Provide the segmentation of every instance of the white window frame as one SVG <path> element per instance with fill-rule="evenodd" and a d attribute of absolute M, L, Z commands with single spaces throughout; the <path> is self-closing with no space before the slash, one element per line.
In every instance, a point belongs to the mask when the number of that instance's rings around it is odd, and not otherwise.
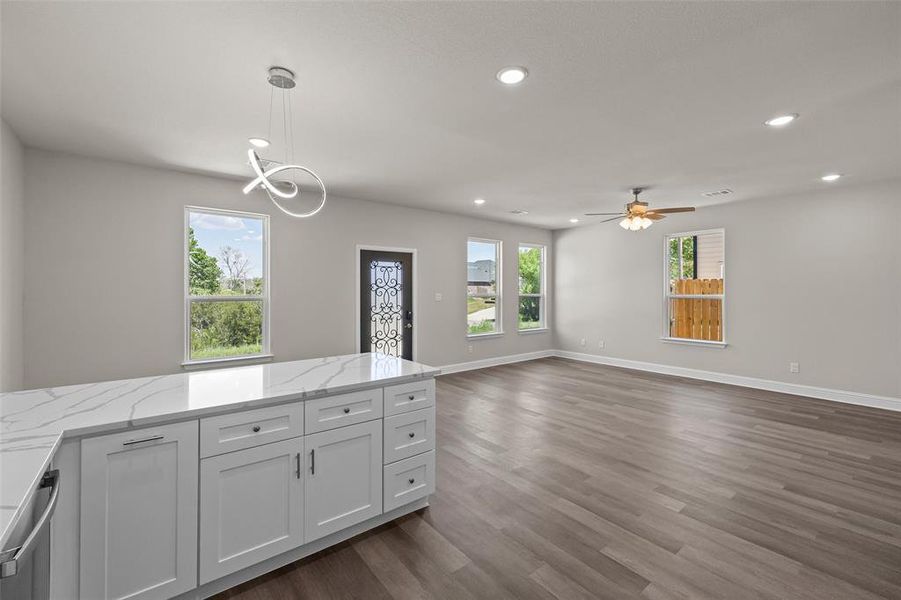
<path fill-rule="evenodd" d="M 189 205 L 184 210 L 183 249 L 184 329 L 183 367 L 188 368 L 232 362 L 255 362 L 271 360 L 273 356 L 270 347 L 270 274 L 269 270 L 270 256 L 270 216 L 265 214 Z M 190 295 L 189 270 L 189 239 L 190 217 L 191 213 L 200 213 L 236 217 L 240 218 L 244 217 L 262 221 L 263 246 L 262 261 L 263 294 L 259 295 L 197 296 Z M 242 301 L 263 301 L 262 318 L 262 337 L 261 352 L 253 354 L 205 359 L 191 359 L 191 316 L 190 311 L 192 302 L 217 302 L 219 301 L 233 302 Z"/>
<path fill-rule="evenodd" d="M 495 245 L 496 249 L 496 294 L 473 294 L 472 297 L 492 297 L 496 298 L 495 306 L 496 312 L 495 324 L 496 328 L 495 331 L 482 333 L 469 333 L 468 318 L 466 321 L 466 326 L 467 338 L 474 339 L 496 337 L 504 335 L 503 326 L 502 293 L 503 241 L 494 239 L 469 236 L 467 240 L 465 265 L 467 269 L 466 276 L 466 281 L 468 286 L 468 265 L 469 261 L 468 248 L 469 242 L 489 243 Z M 468 315 L 468 298 L 470 295 L 466 289 L 465 294 L 467 311 L 464 315 Z"/>
<path fill-rule="evenodd" d="M 723 348 L 727 347 L 726 296 L 727 283 L 726 270 L 726 237 L 724 228 L 713 228 L 709 229 L 670 233 L 663 237 L 663 331 L 660 339 L 664 342 L 715 348 Z M 669 268 L 669 243 L 671 239 L 676 238 L 698 236 L 713 233 L 721 233 L 723 237 L 723 266 L 722 270 L 723 294 L 674 294 L 670 291 Z M 721 311 L 722 341 L 706 340 L 699 340 L 687 338 L 670 337 L 671 299 L 693 299 L 691 298 L 714 300 L 718 298 L 721 302 Z"/>
<path fill-rule="evenodd" d="M 547 286 L 546 262 L 547 254 L 547 247 L 541 244 L 523 243 L 519 243 L 517 250 L 517 329 L 519 333 L 525 333 L 542 332 L 548 330 L 546 318 L 547 310 L 547 296 L 546 292 Z M 523 294 L 519 292 L 519 268 L 520 250 L 524 248 L 531 249 L 536 248 L 540 250 L 540 292 L 537 294 Z M 520 302 L 522 298 L 539 298 L 539 326 L 532 328 L 520 328 L 519 323 L 519 314 Z"/>

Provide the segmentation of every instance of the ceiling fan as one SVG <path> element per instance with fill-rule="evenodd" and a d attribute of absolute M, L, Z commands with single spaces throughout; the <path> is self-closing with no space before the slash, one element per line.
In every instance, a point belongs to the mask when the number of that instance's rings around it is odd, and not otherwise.
<path fill-rule="evenodd" d="M 648 209 L 648 203 L 639 201 L 638 197 L 644 188 L 632 188 L 633 201 L 625 205 L 625 211 L 620 213 L 586 213 L 586 216 L 613 216 L 600 222 L 604 223 L 620 219 L 620 226 L 627 230 L 636 231 L 645 229 L 656 221 L 664 218 L 668 214 L 695 211 L 695 207 L 681 207 L 658 209 Z"/>

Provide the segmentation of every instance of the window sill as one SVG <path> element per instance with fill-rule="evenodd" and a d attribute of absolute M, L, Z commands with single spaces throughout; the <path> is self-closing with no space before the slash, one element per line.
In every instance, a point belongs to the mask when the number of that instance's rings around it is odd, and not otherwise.
<path fill-rule="evenodd" d="M 661 337 L 660 340 L 665 343 L 679 344 L 684 345 L 704 347 L 719 348 L 721 349 L 727 347 L 728 344 L 725 342 L 704 340 L 695 340 L 684 338 Z"/>
<path fill-rule="evenodd" d="M 185 361 L 181 363 L 184 370 L 199 370 L 231 365 L 237 366 L 267 362 L 271 362 L 274 358 L 274 354 L 259 354 L 249 356 L 229 357 L 197 360 Z"/>
<path fill-rule="evenodd" d="M 467 339 L 486 339 L 503 337 L 504 333 L 502 332 L 492 332 L 488 333 L 472 334 L 467 334 Z"/>
<path fill-rule="evenodd" d="M 542 327 L 538 328 L 524 329 L 519 329 L 516 333 L 526 335 L 533 334 L 546 333 L 551 330 L 547 327 Z"/>

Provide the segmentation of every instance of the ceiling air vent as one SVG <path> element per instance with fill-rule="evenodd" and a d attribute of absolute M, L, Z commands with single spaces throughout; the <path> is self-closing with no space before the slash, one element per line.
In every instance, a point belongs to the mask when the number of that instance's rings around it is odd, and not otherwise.
<path fill-rule="evenodd" d="M 520 209 L 510 210 L 510 214 L 519 215 L 525 215 L 529 214 L 529 212 L 525 210 Z"/>
<path fill-rule="evenodd" d="M 713 191 L 702 193 L 702 196 L 712 198 L 720 197 L 732 194 L 734 192 L 730 189 L 720 189 L 722 190 Z"/>

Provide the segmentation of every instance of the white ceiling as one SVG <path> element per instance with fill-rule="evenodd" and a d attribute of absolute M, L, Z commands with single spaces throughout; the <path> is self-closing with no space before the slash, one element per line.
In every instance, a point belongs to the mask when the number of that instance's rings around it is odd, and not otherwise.
<path fill-rule="evenodd" d="M 654 186 L 645 196 L 658 206 L 712 203 L 699 194 L 726 187 L 734 190 L 731 201 L 824 187 L 818 176 L 834 170 L 849 175 L 835 185 L 849 185 L 897 176 L 901 159 L 901 2 L 518 3 L 2 2 L 2 115 L 27 145 L 186 170 L 246 176 L 246 137 L 266 134 L 269 91 L 264 72 L 273 63 L 295 69 L 300 81 L 294 96 L 298 161 L 320 172 L 332 194 L 477 215 L 556 228 L 582 212 L 620 209 L 634 185 Z M 496 70 L 508 64 L 527 65 L 531 75 L 521 86 L 506 89 L 495 81 Z M 780 131 L 763 127 L 763 119 L 787 112 L 802 113 L 797 123 Z M 526 217 L 506 214 L 513 209 L 528 209 Z M 478 196 L 488 200 L 480 209 L 471 203 Z"/>

